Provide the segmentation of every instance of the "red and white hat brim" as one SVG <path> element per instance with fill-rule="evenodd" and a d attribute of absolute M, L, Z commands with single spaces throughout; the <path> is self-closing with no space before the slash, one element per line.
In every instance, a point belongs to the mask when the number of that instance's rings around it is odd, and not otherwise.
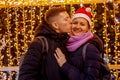
<path fill-rule="evenodd" d="M 86 19 L 86 21 L 87 19 L 90 25 L 93 23 L 91 23 L 91 19 L 85 14 L 81 13 L 76 13 L 75 15 L 74 13 L 73 20 L 75 18 L 82 17 Z"/>

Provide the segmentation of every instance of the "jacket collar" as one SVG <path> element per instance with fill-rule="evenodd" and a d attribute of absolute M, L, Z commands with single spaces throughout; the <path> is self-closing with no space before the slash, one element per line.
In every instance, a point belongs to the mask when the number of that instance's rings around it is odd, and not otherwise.
<path fill-rule="evenodd" d="M 35 33 L 36 31 L 35 36 L 35 37 L 38 36 L 44 36 L 50 38 L 51 38 L 57 41 L 64 40 L 68 40 L 69 37 L 67 33 L 58 33 L 54 30 L 46 23 L 45 22 L 43 23 L 38 27 L 37 26 Z"/>

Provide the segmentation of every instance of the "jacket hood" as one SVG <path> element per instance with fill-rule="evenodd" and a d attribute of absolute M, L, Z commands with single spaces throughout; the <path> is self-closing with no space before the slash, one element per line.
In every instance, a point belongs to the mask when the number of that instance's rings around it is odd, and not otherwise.
<path fill-rule="evenodd" d="M 51 26 L 48 26 L 50 25 L 45 22 L 42 22 L 44 23 L 40 23 L 42 24 L 36 28 L 35 33 L 35 37 L 39 36 L 43 36 L 54 39 L 55 40 L 66 40 L 67 41 L 69 37 L 67 33 L 58 33 L 54 30 L 53 30 Z"/>
<path fill-rule="evenodd" d="M 90 43 L 95 45 L 98 50 L 102 53 L 103 53 L 103 43 L 101 39 L 96 35 L 94 33 L 94 37 L 90 42 Z"/>

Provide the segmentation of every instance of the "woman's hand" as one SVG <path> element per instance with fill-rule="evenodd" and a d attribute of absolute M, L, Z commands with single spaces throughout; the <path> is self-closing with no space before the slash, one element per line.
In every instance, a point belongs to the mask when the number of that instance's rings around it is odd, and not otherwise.
<path fill-rule="evenodd" d="M 62 67 L 62 66 L 66 61 L 66 60 L 65 56 L 59 48 L 57 48 L 54 55 L 60 67 Z"/>

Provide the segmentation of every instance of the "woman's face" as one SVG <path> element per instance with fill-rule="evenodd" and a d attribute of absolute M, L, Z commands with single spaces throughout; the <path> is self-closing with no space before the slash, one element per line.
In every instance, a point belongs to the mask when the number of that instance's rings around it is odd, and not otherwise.
<path fill-rule="evenodd" d="M 87 20 L 84 18 L 81 17 L 73 19 L 72 24 L 72 35 L 80 35 L 86 32 L 90 29 L 90 27 Z"/>

